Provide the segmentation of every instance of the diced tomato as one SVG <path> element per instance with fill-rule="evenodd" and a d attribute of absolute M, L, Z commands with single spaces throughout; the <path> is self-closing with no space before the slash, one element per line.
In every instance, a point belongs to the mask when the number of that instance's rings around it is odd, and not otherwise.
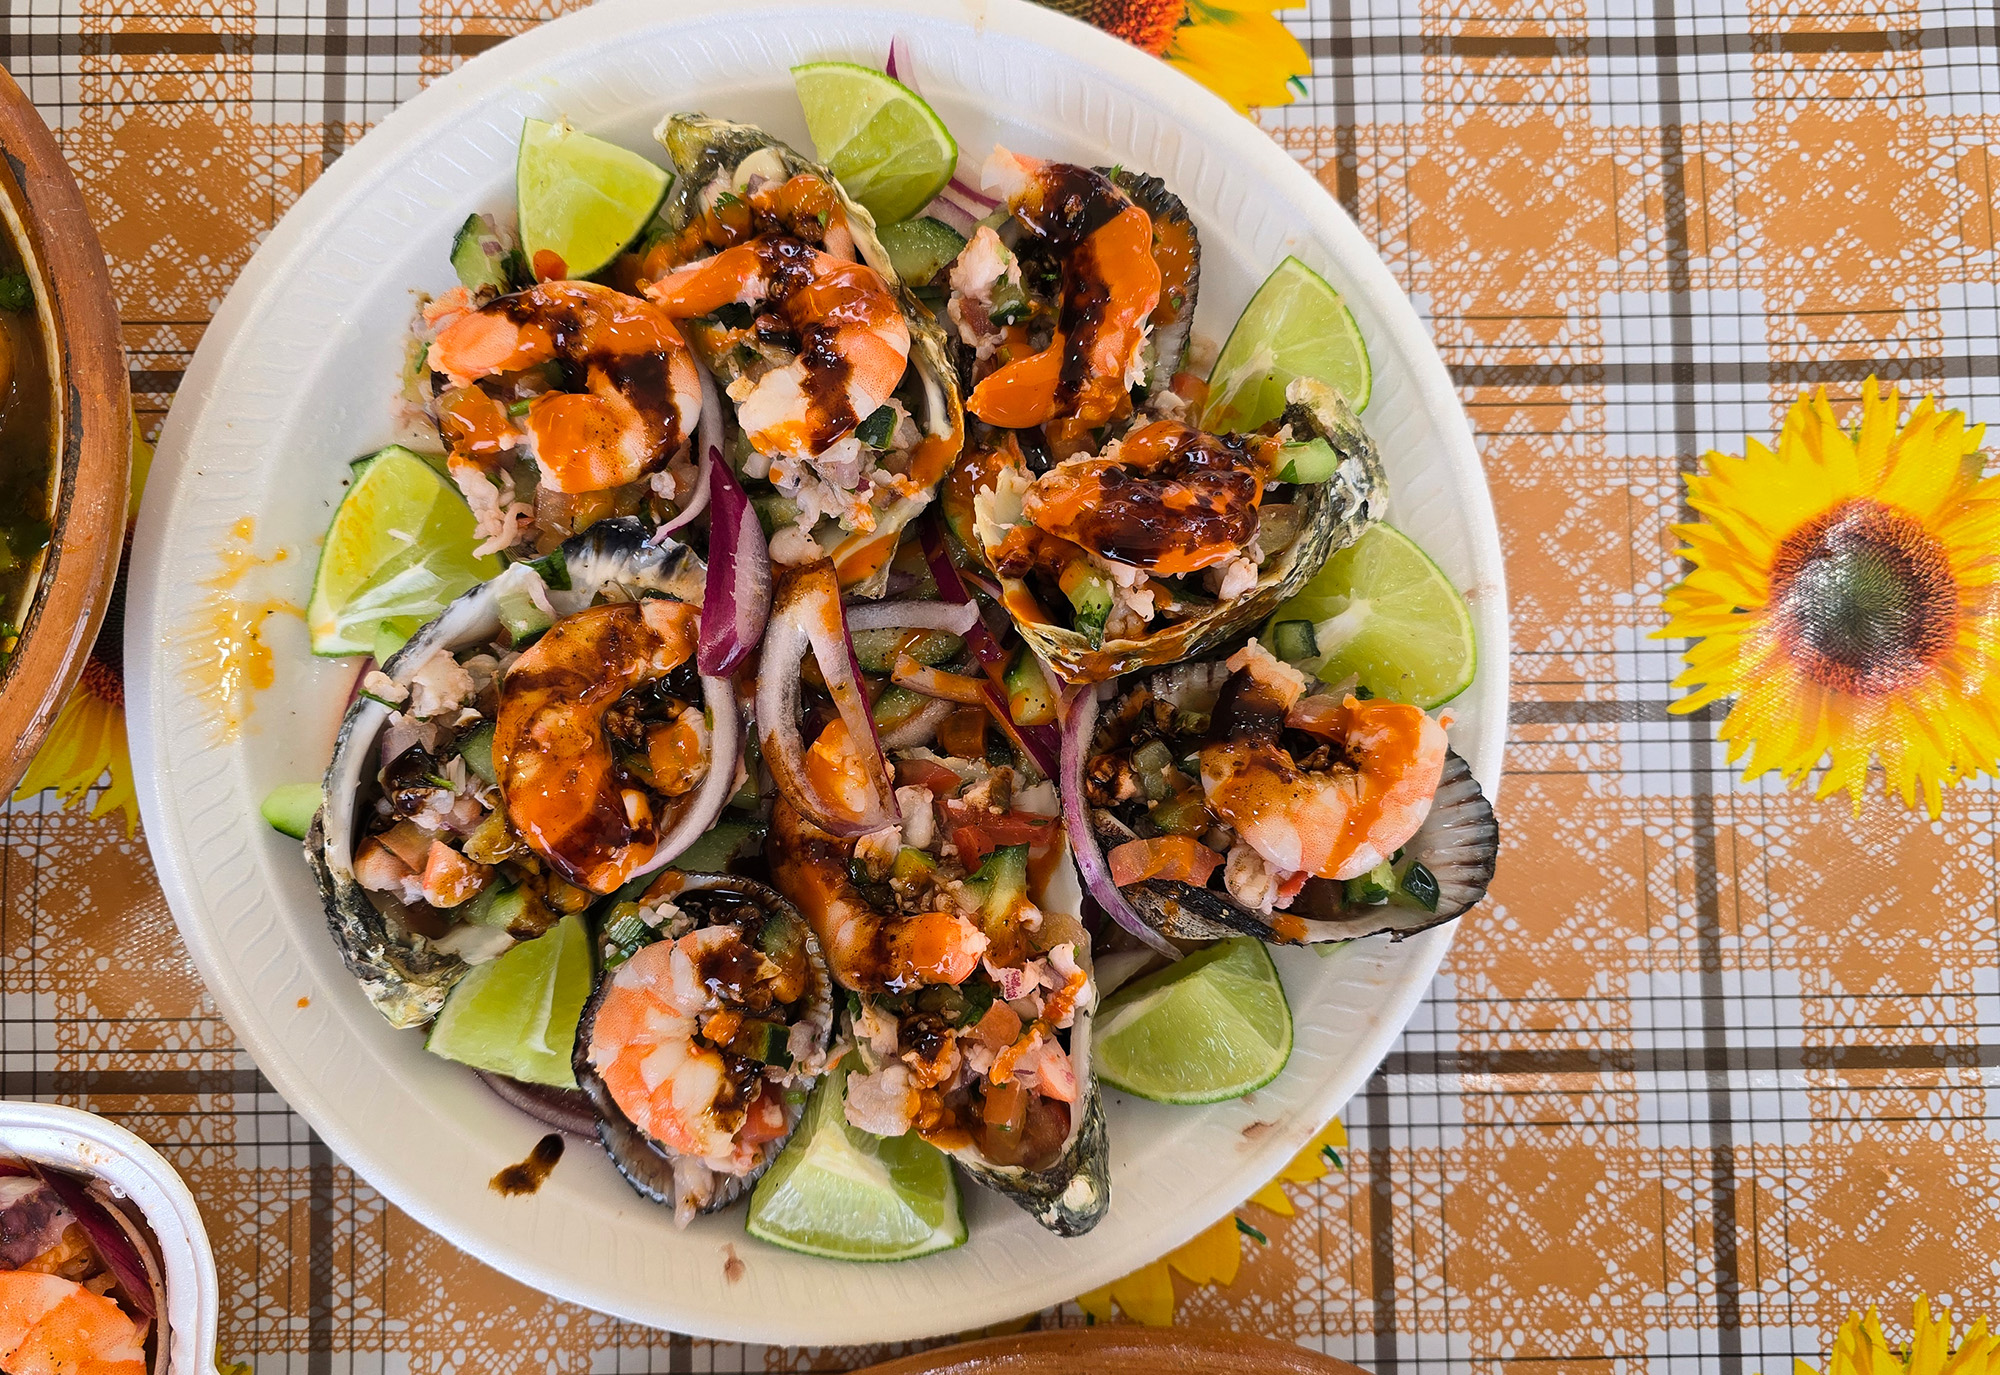
<path fill-rule="evenodd" d="M 738 1133 L 738 1141 L 745 1146 L 753 1146 L 781 1138 L 785 1133 L 785 1112 L 782 1092 L 767 1083 L 748 1110 L 743 1124 Z"/>
<path fill-rule="evenodd" d="M 993 813 L 953 799 L 940 808 L 944 824 L 961 861 L 968 870 L 976 868 L 992 850 L 1019 844 L 1042 846 L 1051 843 L 1060 823 L 1057 819 L 1018 812 Z"/>
<path fill-rule="evenodd" d="M 1179 880 L 1198 886 L 1204 886 L 1223 858 L 1213 850 L 1188 836 L 1169 835 L 1130 841 L 1113 848 L 1107 856 L 1114 883 L 1121 887 L 1153 878 Z"/>
<path fill-rule="evenodd" d="M 997 999 L 989 1006 L 986 1013 L 970 1032 L 971 1038 L 997 1052 L 1013 1044 L 1020 1034 L 1022 1024 L 1020 1016 L 1006 1003 Z"/>
<path fill-rule="evenodd" d="M 933 760 L 923 759 L 898 759 L 894 767 L 897 785 L 927 788 L 937 800 L 954 797 L 964 785 L 959 775 L 949 768 Z"/>

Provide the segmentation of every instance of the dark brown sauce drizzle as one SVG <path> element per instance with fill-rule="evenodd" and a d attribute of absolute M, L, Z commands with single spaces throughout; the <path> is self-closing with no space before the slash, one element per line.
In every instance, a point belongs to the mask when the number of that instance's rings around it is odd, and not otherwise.
<path fill-rule="evenodd" d="M 564 1140 L 561 1134 L 552 1132 L 542 1137 L 524 1160 L 504 1168 L 492 1177 L 488 1187 L 507 1197 L 533 1194 L 539 1189 L 564 1153 Z"/>
<path fill-rule="evenodd" d="M 496 299 L 487 309 L 498 311 L 520 327 L 545 329 L 559 358 L 583 384 L 581 390 L 597 395 L 618 395 L 631 404 L 644 423 L 652 446 L 648 465 L 679 448 L 684 439 L 672 393 L 668 361 L 664 354 L 628 354 L 589 346 L 593 332 L 614 337 L 621 331 L 595 310 L 584 311 L 567 302 L 554 302 L 538 287 Z M 632 297 L 632 309 L 646 309 L 648 303 Z"/>
<path fill-rule="evenodd" d="M 1061 304 L 1057 328 L 1067 341 L 1056 393 L 1057 415 L 1073 410 L 1091 373 L 1091 357 L 1109 300 L 1109 289 L 1088 236 L 1128 208 L 1133 201 L 1108 178 L 1094 169 L 1070 164 L 1050 164 L 1039 173 L 1040 195 L 1016 210 L 1016 217 L 1031 234 L 1062 254 Z"/>

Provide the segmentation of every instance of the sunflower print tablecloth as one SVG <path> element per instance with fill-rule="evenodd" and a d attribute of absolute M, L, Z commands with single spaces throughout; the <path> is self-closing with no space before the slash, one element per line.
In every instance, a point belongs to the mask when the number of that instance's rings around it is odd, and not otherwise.
<path fill-rule="evenodd" d="M 1990 788 L 1951 790 L 1936 823 L 1869 795 L 1862 810 L 1732 778 L 1714 734 L 1721 707 L 1670 717 L 1676 645 L 1654 640 L 1696 455 L 1773 432 L 1801 387 L 1823 383 L 1842 407 L 1871 373 L 2000 419 L 2000 261 L 1995 251 L 1993 147 L 2000 138 L 2000 41 L 1991 7 L 1949 2 L 1773 8 L 1752 0 L 1549 0 L 1533 5 L 1325 0 L 1279 14 L 1303 49 L 1289 49 L 1252 0 L 1071 0 L 1242 101 L 1297 97 L 1254 116 L 1358 219 L 1428 318 L 1478 432 L 1508 557 L 1514 640 L 1511 748 L 1500 802 L 1507 846 L 1490 902 L 1466 922 L 1430 999 L 1348 1112 L 1347 1168 L 1288 1186 L 1295 1214 L 1248 1204 L 1237 1272 L 1214 1249 L 1183 1259 L 1176 1320 L 1288 1337 L 1381 1371 L 1777 1371 L 1826 1351 L 1849 1308 L 1880 1302 L 1892 1337 L 1919 1289 L 1970 1315 L 1999 1311 L 2000 820 Z M 202 1200 L 222 1270 L 222 1351 L 266 1371 L 652 1371 L 846 1367 L 885 1353 L 726 1347 L 631 1327 L 536 1295 L 471 1261 L 382 1201 L 292 1115 L 234 1043 L 180 947 L 140 834 L 43 793 L 0 817 L 0 1070 L 6 1093 L 89 1105 L 161 1144 Z M 562 10 L 560 0 L 235 0 L 172 9 L 150 0 L 17 0 L 0 8 L 5 61 L 59 132 L 112 260 L 142 424 L 151 433 L 232 277 L 306 184 L 427 79 Z M 117 755 L 111 706 L 79 720 L 78 754 Z M 1025 1319 L 1043 1325 L 1085 1322 L 1074 1305 Z M 1311 71 L 1288 89 L 1282 64 L 1302 50 Z"/>

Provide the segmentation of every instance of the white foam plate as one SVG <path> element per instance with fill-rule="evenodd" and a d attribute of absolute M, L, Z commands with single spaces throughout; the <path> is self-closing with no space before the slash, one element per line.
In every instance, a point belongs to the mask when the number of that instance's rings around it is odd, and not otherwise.
<path fill-rule="evenodd" d="M 1212 1224 L 1276 1171 L 1358 1088 L 1411 1014 L 1451 938 L 1447 928 L 1398 944 L 1370 939 L 1326 959 L 1306 950 L 1278 952 L 1298 1031 L 1290 1067 L 1250 1100 L 1190 1110 L 1109 1097 L 1115 1199 L 1108 1218 L 1087 1238 L 1059 1240 L 998 1197 L 970 1187 L 968 1245 L 916 1263 L 844 1267 L 750 1242 L 735 1210 L 676 1232 L 667 1213 L 632 1194 L 604 1159 L 575 1148 L 536 1196 L 505 1200 L 486 1186 L 493 1172 L 522 1157 L 542 1130 L 375 1014 L 340 964 L 300 851 L 257 817 L 270 787 L 320 775 L 355 665 L 312 660 L 295 618 L 266 621 L 278 673 L 237 739 L 222 738 L 201 695 L 204 609 L 236 521 L 252 516 L 254 549 L 290 557 L 246 574 L 237 593 L 305 601 L 315 551 L 352 458 L 385 440 L 413 290 L 449 287 L 448 244 L 467 213 L 508 206 L 521 119 L 565 115 L 578 127 L 644 151 L 663 112 L 687 108 L 754 122 L 809 148 L 787 69 L 823 57 L 879 64 L 895 34 L 909 42 L 917 81 L 960 140 L 963 166 L 975 170 L 995 141 L 1037 155 L 1156 172 L 1192 207 L 1204 250 L 1197 332 L 1218 343 L 1258 282 L 1292 252 L 1346 293 L 1372 351 L 1376 391 L 1364 416 L 1393 478 L 1391 513 L 1471 595 L 1483 668 L 1455 709 L 1454 740 L 1490 793 L 1498 780 L 1504 735 L 1506 635 L 1501 553 L 1481 467 L 1453 388 L 1410 303 L 1336 201 L 1262 131 L 1159 61 L 1024 0 L 771 3 L 767 0 L 609 0 L 512 41 L 443 78 L 379 125 L 301 198 L 242 274 L 188 369 L 163 435 L 138 529 L 127 622 L 131 739 L 145 826 L 167 895 L 193 954 L 236 1032 L 277 1088 L 359 1174 L 423 1223 L 520 1281 L 631 1320 L 719 1338 L 798 1343 L 901 1339 L 971 1328 L 1034 1310 L 1120 1276 Z"/>
<path fill-rule="evenodd" d="M 68 1107 L 30 1102 L 0 1101 L 0 1155 L 24 1159 L 82 1177 L 103 1179 L 140 1210 L 159 1243 L 167 1302 L 166 1320 L 170 1375 L 213 1375 L 218 1315 L 218 1280 L 206 1230 L 195 1201 L 173 1167 L 138 1136 L 97 1115 Z"/>

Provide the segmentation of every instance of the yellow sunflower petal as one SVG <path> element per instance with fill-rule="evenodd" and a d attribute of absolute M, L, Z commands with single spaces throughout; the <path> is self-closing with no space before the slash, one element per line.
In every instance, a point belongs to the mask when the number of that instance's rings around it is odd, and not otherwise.
<path fill-rule="evenodd" d="M 1290 30 L 1263 6 L 1238 8 L 1196 0 L 1190 4 L 1190 19 L 1176 33 L 1165 55 L 1169 62 L 1195 78 L 1246 114 L 1251 106 L 1289 105 L 1295 95 L 1288 82 L 1310 74 L 1310 58 Z"/>
<path fill-rule="evenodd" d="M 1210 1283 L 1229 1284 L 1234 1281 L 1241 1263 L 1241 1235 L 1237 1228 L 1235 1217 L 1232 1213 L 1167 1255 L 1166 1262 L 1175 1270 L 1197 1284 Z"/>

